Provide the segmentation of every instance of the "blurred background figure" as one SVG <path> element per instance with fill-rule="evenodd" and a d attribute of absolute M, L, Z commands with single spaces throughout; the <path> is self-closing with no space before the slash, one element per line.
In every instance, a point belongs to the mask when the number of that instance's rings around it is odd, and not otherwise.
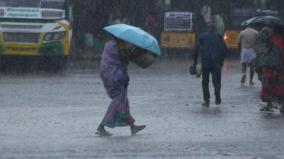
<path fill-rule="evenodd" d="M 265 102 L 267 102 L 267 105 L 260 109 L 260 111 L 271 111 L 273 107 L 272 102 L 279 102 L 281 106 L 280 111 L 282 113 L 284 113 L 284 42 L 282 33 L 280 28 L 274 28 L 272 32 L 271 29 L 265 28 L 261 31 L 264 32 L 268 32 L 265 34 L 269 35 L 266 39 L 268 50 L 266 53 L 259 57 L 259 61 L 260 61 L 264 62 L 261 68 L 261 81 L 262 85 L 261 94 L 261 99 Z"/>
<path fill-rule="evenodd" d="M 243 74 L 241 78 L 241 86 L 244 86 L 244 84 L 246 80 L 246 73 L 248 67 L 250 70 L 250 77 L 249 82 L 250 86 L 253 86 L 254 84 L 253 80 L 254 74 L 254 70 L 252 62 L 255 59 L 256 55 L 254 48 L 254 46 L 258 36 L 258 31 L 249 26 L 242 31 L 240 33 L 237 41 L 238 43 L 239 50 L 241 50 L 241 57 L 240 61 L 242 65 L 242 74 Z"/>
<path fill-rule="evenodd" d="M 210 104 L 209 79 L 211 73 L 215 92 L 215 104 L 217 105 L 221 104 L 221 74 L 222 70 L 221 69 L 223 65 L 226 54 L 227 49 L 226 45 L 222 36 L 216 32 L 216 27 L 212 24 L 214 23 L 209 23 L 208 26 L 208 31 L 204 33 L 199 36 L 194 48 L 193 53 L 193 59 L 194 67 L 196 68 L 199 51 L 201 53 L 202 59 L 202 83 L 203 95 L 204 103 L 201 105 L 209 108 Z"/>
<path fill-rule="evenodd" d="M 219 9 L 217 10 L 216 10 L 214 15 L 213 16 L 213 22 L 216 27 L 216 32 L 218 33 L 223 37 L 225 33 L 225 25 L 224 20 L 221 14 Z"/>
<path fill-rule="evenodd" d="M 144 28 L 145 31 L 157 38 L 157 28 L 158 26 L 156 18 L 154 15 L 155 15 L 155 11 L 154 10 L 150 10 L 148 14 L 145 19 Z"/>
<path fill-rule="evenodd" d="M 113 11 L 115 12 L 110 13 L 109 20 L 109 25 L 117 24 L 121 24 L 123 20 L 122 17 L 121 12 L 117 10 Z"/>
<path fill-rule="evenodd" d="M 208 24 L 212 22 L 211 12 L 211 8 L 207 2 L 202 8 L 201 11 L 201 15 L 203 16 L 203 20 Z"/>

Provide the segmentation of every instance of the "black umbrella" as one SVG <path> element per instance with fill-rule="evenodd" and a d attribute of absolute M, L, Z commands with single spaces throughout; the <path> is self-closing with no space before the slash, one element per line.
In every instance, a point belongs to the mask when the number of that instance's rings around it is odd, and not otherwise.
<path fill-rule="evenodd" d="M 243 26 L 247 26 L 252 25 L 250 26 L 264 25 L 268 26 L 279 27 L 284 28 L 284 23 L 280 18 L 273 16 L 256 16 L 258 17 L 254 17 L 247 20 L 241 24 Z"/>

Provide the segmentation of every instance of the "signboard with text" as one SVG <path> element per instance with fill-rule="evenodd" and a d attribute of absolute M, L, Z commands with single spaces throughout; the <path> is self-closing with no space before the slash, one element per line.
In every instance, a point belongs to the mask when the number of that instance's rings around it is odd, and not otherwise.
<path fill-rule="evenodd" d="M 27 19 L 63 19 L 65 16 L 65 11 L 60 9 L 39 8 L 18 7 L 0 7 L 0 18 L 8 18 Z"/>
<path fill-rule="evenodd" d="M 10 7 L 6 7 L 8 8 L 3 8 L 4 10 L 4 17 L 11 18 L 39 18 L 41 17 L 41 13 L 39 8 L 20 8 Z"/>
<path fill-rule="evenodd" d="M 192 19 L 193 17 L 192 12 L 165 12 L 164 19 L 164 31 L 180 31 L 184 32 L 185 31 L 192 31 L 192 27 L 193 27 L 192 23 Z"/>

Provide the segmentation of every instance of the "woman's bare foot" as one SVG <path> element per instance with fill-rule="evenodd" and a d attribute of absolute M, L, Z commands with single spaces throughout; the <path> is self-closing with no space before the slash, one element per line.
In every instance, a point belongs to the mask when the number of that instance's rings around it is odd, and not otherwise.
<path fill-rule="evenodd" d="M 273 111 L 273 107 L 272 102 L 268 102 L 267 105 L 261 108 L 260 111 L 266 111 L 270 112 Z"/>
<path fill-rule="evenodd" d="M 280 109 L 280 113 L 284 114 L 284 104 L 283 104 Z"/>
<path fill-rule="evenodd" d="M 96 134 L 100 136 L 112 136 L 112 134 L 105 130 L 104 126 L 102 125 L 100 125 L 97 129 L 97 130 Z"/>
<path fill-rule="evenodd" d="M 138 133 L 138 132 L 142 130 L 147 126 L 145 125 L 138 126 L 133 124 L 133 125 L 130 126 L 131 134 L 132 135 L 134 135 Z"/>

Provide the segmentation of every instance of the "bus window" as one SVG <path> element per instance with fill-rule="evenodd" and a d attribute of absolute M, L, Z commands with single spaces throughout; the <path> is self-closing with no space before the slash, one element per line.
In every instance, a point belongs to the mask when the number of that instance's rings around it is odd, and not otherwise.
<path fill-rule="evenodd" d="M 0 0 L 0 57 L 3 58 L 12 56 L 15 57 L 30 57 L 33 59 L 43 59 L 52 65 L 59 69 L 64 65 L 66 59 L 70 52 L 70 44 L 72 36 L 71 24 L 68 18 L 69 12 L 71 7 L 68 0 Z"/>

